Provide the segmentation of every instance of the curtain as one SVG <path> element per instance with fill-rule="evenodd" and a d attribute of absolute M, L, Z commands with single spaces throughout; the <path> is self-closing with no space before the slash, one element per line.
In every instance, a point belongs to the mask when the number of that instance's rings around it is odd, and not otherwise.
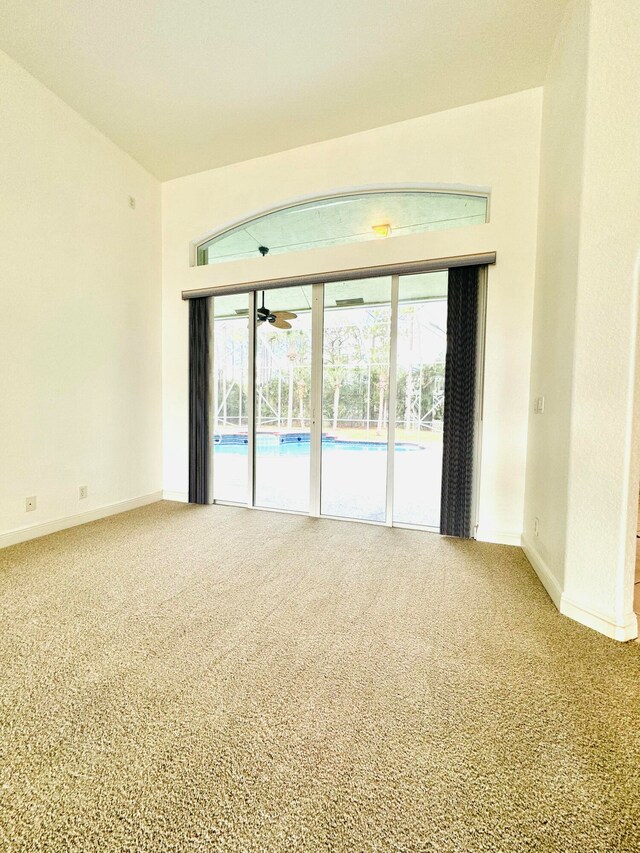
<path fill-rule="evenodd" d="M 472 500 L 476 390 L 479 266 L 449 268 L 448 279 L 447 345 L 445 383 L 445 397 L 440 534 L 470 539 L 473 535 Z"/>
<path fill-rule="evenodd" d="M 208 504 L 209 486 L 209 300 L 205 298 L 189 299 L 189 503 Z"/>

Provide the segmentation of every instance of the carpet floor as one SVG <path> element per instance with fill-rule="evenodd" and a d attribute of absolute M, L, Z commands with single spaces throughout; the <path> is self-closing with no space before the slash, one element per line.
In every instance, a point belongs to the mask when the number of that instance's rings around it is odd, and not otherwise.
<path fill-rule="evenodd" d="M 223 507 L 200 507 L 164 502 L 0 551 L 0 849 L 7 851 L 447 851 L 551 851 L 597 853 L 640 850 L 640 645 L 613 642 L 557 614 L 519 548 L 444 539 L 427 533 Z"/>

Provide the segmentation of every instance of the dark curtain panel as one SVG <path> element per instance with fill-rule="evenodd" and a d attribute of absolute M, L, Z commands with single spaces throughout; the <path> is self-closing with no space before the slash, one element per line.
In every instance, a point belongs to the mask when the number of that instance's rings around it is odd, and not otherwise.
<path fill-rule="evenodd" d="M 479 266 L 449 268 L 448 280 L 447 347 L 445 385 L 445 398 L 440 533 L 446 535 L 467 538 L 472 537 L 472 481 L 473 473 L 477 343 Z"/>
<path fill-rule="evenodd" d="M 208 504 L 209 480 L 209 417 L 209 300 L 205 298 L 189 299 L 189 503 Z"/>

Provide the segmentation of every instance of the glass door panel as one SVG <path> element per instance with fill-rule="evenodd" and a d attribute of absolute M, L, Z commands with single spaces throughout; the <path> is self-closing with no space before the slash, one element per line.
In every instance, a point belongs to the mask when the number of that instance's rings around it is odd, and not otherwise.
<path fill-rule="evenodd" d="M 311 313 L 312 291 L 311 286 L 274 289 L 256 293 L 255 381 L 255 461 L 254 465 L 255 505 L 268 508 L 305 512 L 309 511 L 310 455 L 311 340 Z"/>
<path fill-rule="evenodd" d="M 400 277 L 398 294 L 397 373 L 393 507 L 393 522 L 439 528 L 442 467 L 442 450 L 444 403 L 447 311 L 447 271 Z"/>
<path fill-rule="evenodd" d="M 388 277 L 291 288 L 280 288 L 258 293 L 220 296 L 212 298 L 212 420 L 213 500 L 276 509 L 438 529 L 440 517 L 447 313 L 447 271 Z M 316 293 L 315 354 L 312 362 L 312 293 Z M 256 319 L 248 316 L 255 299 Z M 253 495 L 250 491 L 250 470 L 253 474 Z M 321 412 L 321 424 L 311 419 Z M 253 352 L 255 371 L 249 364 Z"/>
<path fill-rule="evenodd" d="M 213 297 L 213 374 L 212 378 L 213 402 L 213 500 L 248 503 L 248 425 L 249 327 L 248 311 L 249 299 L 247 294 Z"/>
<path fill-rule="evenodd" d="M 386 517 L 388 413 L 389 391 L 391 301 L 391 277 L 326 284 L 324 290 L 322 457 L 321 474 L 321 514 L 383 522 Z"/>

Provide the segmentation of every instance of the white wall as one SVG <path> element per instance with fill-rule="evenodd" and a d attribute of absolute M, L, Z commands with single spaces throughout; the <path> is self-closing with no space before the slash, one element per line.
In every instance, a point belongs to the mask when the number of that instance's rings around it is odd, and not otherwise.
<path fill-rule="evenodd" d="M 481 477 L 479 538 L 519 543 L 522 526 L 529 391 L 530 351 L 536 240 L 541 89 L 528 91 L 186 177 L 163 184 L 163 342 L 164 490 L 177 497 L 187 492 L 187 306 L 180 298 L 180 290 L 237 280 L 249 280 L 357 265 L 357 257 L 374 264 L 399 259 L 439 257 L 495 249 L 499 263 L 489 271 L 484 427 Z M 363 244 L 200 268 L 189 267 L 189 244 L 232 221 L 288 200 L 362 186 L 417 184 L 490 188 L 491 192 L 491 223 L 484 225 Z"/>
<path fill-rule="evenodd" d="M 83 513 L 96 517 L 121 502 L 149 499 L 161 489 L 161 394 L 160 183 L 4 54 L 0 53 L 0 406 L 0 544 L 7 544 L 29 535 L 23 528 L 35 525 L 31 533 L 46 532 Z M 25 514 L 25 497 L 37 495 L 37 510 Z M 88 485 L 89 498 L 79 501 L 78 486 Z M 129 195 L 136 198 L 136 210 L 129 208 Z"/>
<path fill-rule="evenodd" d="M 585 123 L 588 37 L 589 30 L 587 5 L 573 2 L 556 40 L 544 88 L 542 120 L 537 268 L 534 314 L 531 377 L 531 397 L 545 396 L 544 415 L 530 413 L 524 528 L 526 550 L 535 548 L 538 564 L 543 566 L 545 584 L 558 607 L 564 583 L 564 563 L 566 536 L 574 333 L 579 251 L 580 217 L 582 198 L 584 131 Z M 539 537 L 534 536 L 534 520 L 539 519 Z"/>
<path fill-rule="evenodd" d="M 614 6 L 607 0 L 573 0 L 567 11 L 564 40 L 557 48 L 565 56 L 553 66 L 547 91 L 551 99 L 564 90 L 556 105 L 556 113 L 573 99 L 581 106 L 568 119 L 553 125 L 554 110 L 544 110 L 543 139 L 548 131 L 556 150 L 566 147 L 583 157 L 579 188 L 575 186 L 575 175 L 571 169 L 566 183 L 560 183 L 560 192 L 578 190 L 570 212 L 578 226 L 577 252 L 574 228 L 566 242 L 560 243 L 550 236 L 557 223 L 558 188 L 552 180 L 542 185 L 541 209 L 551 211 L 541 231 L 534 333 L 533 394 L 548 394 L 551 404 L 542 417 L 532 419 L 527 491 L 525 543 L 542 578 L 550 576 L 563 613 L 620 640 L 638 635 L 632 600 L 640 439 L 636 382 L 640 200 L 640 115 L 630 107 L 640 90 L 640 17 L 635 0 L 619 0 Z M 566 335 L 564 346 L 556 344 L 550 359 L 549 316 L 556 309 L 559 315 L 554 326 Z M 549 520 L 564 501 L 566 509 L 557 522 L 567 526 L 564 552 Z M 561 293 L 550 274 L 552 265 L 557 269 L 557 285 L 564 283 L 563 270 L 578 270 L 569 290 Z M 561 433 L 555 447 L 553 422 L 570 412 L 570 434 Z M 544 519 L 538 540 L 531 536 L 531 519 L 535 514 Z M 548 448 L 564 462 L 559 472 L 555 470 Z M 572 69 L 577 45 L 580 62 Z M 557 399 L 559 412 L 552 411 Z"/>
<path fill-rule="evenodd" d="M 637 635 L 632 596 L 635 520 L 629 531 L 629 499 L 635 517 L 639 470 L 636 463 L 630 490 L 631 456 L 637 457 L 640 432 L 632 420 L 637 322 L 638 262 L 640 258 L 640 114 L 629 107 L 640 93 L 640 16 L 636 0 L 617 0 L 614 12 L 609 0 L 591 0 L 586 126 L 573 393 L 564 603 L 564 611 L 578 616 L 583 611 L 588 625 L 600 618 L 613 625 L 621 639 Z"/>

